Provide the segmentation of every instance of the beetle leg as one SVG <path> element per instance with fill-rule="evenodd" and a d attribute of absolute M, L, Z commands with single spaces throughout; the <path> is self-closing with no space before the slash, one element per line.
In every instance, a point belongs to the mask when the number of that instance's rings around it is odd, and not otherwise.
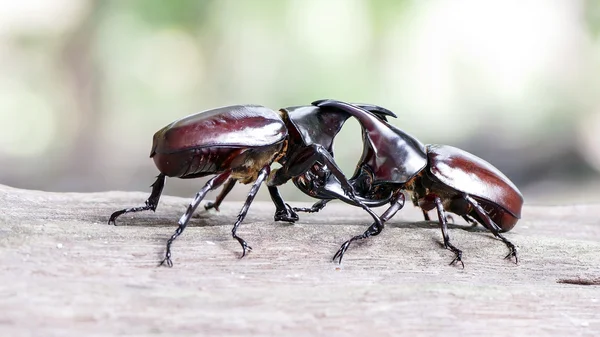
<path fill-rule="evenodd" d="M 376 225 L 379 229 L 380 232 L 383 228 L 383 224 L 380 218 L 367 206 L 361 201 L 355 197 L 354 193 L 354 189 L 348 181 L 339 167 L 335 162 L 332 156 L 324 147 L 320 145 L 314 144 L 313 148 L 323 162 L 323 164 L 327 165 L 333 175 L 337 178 L 340 183 L 345 196 L 364 209 L 368 213 L 372 216 L 375 222 L 373 225 Z"/>
<path fill-rule="evenodd" d="M 314 213 L 318 212 L 324 208 L 328 202 L 332 201 L 334 199 L 323 199 L 310 206 L 312 207 L 306 208 L 300 208 L 294 207 L 293 210 L 296 211 L 301 212 Z"/>
<path fill-rule="evenodd" d="M 502 235 L 500 233 L 500 228 L 489 216 L 477 201 L 468 194 L 464 194 L 463 196 L 474 208 L 476 212 L 484 223 L 485 227 L 487 227 L 495 236 L 503 241 L 510 250 L 509 254 L 504 258 L 506 259 L 515 258 L 515 263 L 518 263 L 517 250 L 514 244 L 512 243 Z"/>
<path fill-rule="evenodd" d="M 267 186 L 272 200 L 276 207 L 276 211 L 274 217 L 274 221 L 282 221 L 289 222 L 293 223 L 299 219 L 298 215 L 297 215 L 289 204 L 285 203 L 278 190 L 276 186 Z"/>
<path fill-rule="evenodd" d="M 405 195 L 398 190 L 396 198 L 392 201 L 391 205 L 383 214 L 380 219 L 381 223 L 375 222 L 361 235 L 356 236 L 345 242 L 341 246 L 334 256 L 332 261 L 338 260 L 340 264 L 345 253 L 352 242 L 360 239 L 364 239 L 369 237 L 378 235 L 382 231 L 384 227 L 384 223 L 394 216 L 405 204 Z"/>
<path fill-rule="evenodd" d="M 340 183 L 345 196 L 367 211 L 376 221 L 380 221 L 376 214 L 371 211 L 368 207 L 354 197 L 354 189 L 335 162 L 330 152 L 324 147 L 318 144 L 314 144 L 305 149 L 273 174 L 268 183 L 269 186 L 277 186 L 282 184 L 294 177 L 297 177 L 305 173 L 310 172 L 311 167 L 317 162 L 327 166 Z M 278 193 L 274 194 L 275 189 L 269 188 L 273 200 L 277 209 L 275 216 L 275 220 L 279 220 L 279 216 L 295 211 L 285 204 Z M 322 189 L 325 187 L 316 184 L 311 188 L 316 189 Z"/>
<path fill-rule="evenodd" d="M 151 185 L 152 189 L 151 195 L 149 197 L 145 202 L 145 206 L 129 208 L 117 211 L 112 214 L 109 219 L 108 224 L 112 224 L 116 226 L 116 218 L 126 213 L 134 212 L 138 212 L 148 210 L 156 211 L 155 210 L 157 206 L 164 187 L 165 181 L 165 175 L 161 173 L 157 176 L 157 180 Z"/>
<path fill-rule="evenodd" d="M 428 212 L 424 210 L 422 210 L 425 221 L 430 221 L 430 218 Z"/>
<path fill-rule="evenodd" d="M 173 266 L 171 259 L 171 246 L 173 242 L 185 229 L 193 213 L 208 192 L 218 187 L 224 183 L 231 174 L 231 169 L 215 176 L 208 181 L 204 186 L 196 195 L 194 199 L 188 206 L 187 210 L 178 222 L 179 226 L 173 235 L 167 240 L 165 257 L 158 266 L 165 264 L 169 267 Z"/>
<path fill-rule="evenodd" d="M 395 193 L 396 195 L 392 201 L 390 207 L 382 214 L 381 218 L 382 222 L 386 222 L 390 219 L 401 209 L 402 209 L 405 203 L 405 195 L 399 190 L 398 189 Z"/>
<path fill-rule="evenodd" d="M 243 252 L 241 258 L 245 256 L 247 250 L 252 250 L 252 248 L 247 245 L 246 241 L 239 237 L 236 233 L 239 226 L 246 216 L 250 205 L 255 197 L 261 185 L 266 178 L 270 172 L 270 166 L 266 165 L 260 170 L 256 180 L 253 184 L 247 197 L 246 201 L 243 206 L 239 214 L 238 213 L 238 218 L 232 229 L 232 234 L 233 238 L 237 240 L 243 248 Z"/>
<path fill-rule="evenodd" d="M 436 196 L 434 200 L 436 207 L 444 241 L 444 246 L 455 253 L 455 258 L 451 261 L 450 265 L 457 264 L 459 261 L 464 269 L 464 263 L 462 260 L 462 251 L 460 250 L 450 243 L 447 226 L 447 218 L 443 206 L 442 202 L 440 198 Z"/>
<path fill-rule="evenodd" d="M 224 199 L 233 188 L 235 185 L 237 181 L 236 179 L 228 179 L 223 188 L 219 194 L 216 198 L 214 202 L 207 202 L 205 206 L 205 210 L 208 210 L 213 208 L 218 211 L 219 211 L 219 207 L 222 202 Z"/>
<path fill-rule="evenodd" d="M 476 227 L 478 224 L 478 222 L 468 215 L 463 215 L 462 218 L 469 224 L 473 227 Z"/>
<path fill-rule="evenodd" d="M 380 226 L 377 225 L 377 223 L 373 223 L 362 235 L 355 236 L 343 243 L 332 259 L 334 263 L 337 258 L 340 265 L 342 260 L 342 259 L 350 244 L 354 241 L 367 238 L 371 236 L 375 236 L 379 234 L 383 229 L 383 224 Z"/>

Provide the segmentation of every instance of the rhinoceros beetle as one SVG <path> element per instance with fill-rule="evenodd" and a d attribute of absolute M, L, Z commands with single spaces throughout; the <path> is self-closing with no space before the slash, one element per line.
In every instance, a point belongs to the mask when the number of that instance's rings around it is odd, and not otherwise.
<path fill-rule="evenodd" d="M 245 184 L 252 183 L 252 187 L 232 229 L 232 235 L 242 246 L 242 258 L 251 247 L 237 234 L 237 229 L 244 219 L 261 184 L 266 181 L 273 201 L 276 207 L 275 220 L 295 222 L 298 217 L 291 207 L 284 202 L 276 187 L 305 173 L 315 166 L 327 167 L 327 173 L 335 176 L 344 197 L 361 207 L 371 215 L 378 226 L 382 226 L 379 217 L 358 199 L 354 197 L 353 189 L 333 159 L 332 153 L 333 139 L 351 114 L 334 106 L 330 107 L 302 106 L 282 109 L 277 112 L 259 105 L 235 105 L 205 111 L 185 117 L 166 126 L 154 134 L 150 156 L 160 172 L 152 186 L 151 194 L 143 206 L 123 209 L 115 212 L 110 216 L 109 224 L 115 224 L 116 219 L 122 214 L 147 210 L 155 211 L 164 187 L 166 177 L 176 177 L 186 179 L 214 175 L 196 195 L 179 221 L 177 229 L 167 242 L 165 256 L 161 263 L 171 267 L 171 244 L 185 229 L 193 213 L 208 192 L 225 184 L 215 201 L 206 204 L 205 208 L 218 210 L 220 204 L 238 181 Z M 359 105 L 383 119 L 385 115 L 394 116 L 389 110 L 371 105 Z M 283 166 L 271 172 L 270 165 L 276 161 Z"/>
<path fill-rule="evenodd" d="M 516 246 L 499 233 L 511 230 L 520 218 L 523 201 L 523 196 L 515 185 L 499 170 L 479 157 L 457 148 L 445 145 L 424 145 L 415 138 L 360 107 L 333 100 L 323 100 L 312 103 L 321 108 L 332 107 L 345 111 L 357 119 L 363 130 L 364 145 L 362 154 L 354 174 L 349 180 L 354 189 L 356 199 L 368 207 L 375 207 L 391 203 L 390 207 L 382 214 L 380 223 L 374 223 L 361 235 L 356 236 L 345 242 L 334 256 L 340 263 L 351 242 L 377 235 L 382 231 L 384 223 L 403 207 L 405 200 L 403 190 L 408 193 L 414 205 L 422 209 L 425 219 L 429 220 L 428 211 L 436 209 L 445 247 L 456 254 L 451 264 L 462 263 L 462 252 L 450 242 L 447 227 L 447 211 L 460 215 L 471 223 L 480 223 L 506 244 L 510 251 L 506 258 L 516 257 L 514 262 L 518 262 Z M 340 182 L 335 176 L 321 172 L 303 176 L 293 181 L 299 189 L 312 196 L 322 199 L 310 208 L 294 208 L 294 211 L 317 212 L 333 199 L 338 199 L 354 205 L 354 201 L 342 194 Z M 314 170 L 327 171 L 328 167 L 318 166 Z"/>

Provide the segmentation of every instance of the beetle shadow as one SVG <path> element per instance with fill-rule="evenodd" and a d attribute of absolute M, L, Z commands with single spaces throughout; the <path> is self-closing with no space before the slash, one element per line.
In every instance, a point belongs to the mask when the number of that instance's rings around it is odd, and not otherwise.
<path fill-rule="evenodd" d="M 435 221 L 411 221 L 389 222 L 385 223 L 385 226 L 391 228 L 414 228 L 431 229 L 440 228 L 439 222 Z M 448 223 L 447 225 L 448 229 L 452 229 L 453 230 L 458 229 L 470 232 L 489 232 L 486 228 L 478 224 L 476 225 L 472 225 L 456 224 Z"/>
<path fill-rule="evenodd" d="M 392 224 L 386 223 L 386 226 L 393 228 L 411 228 L 434 229 L 439 229 L 440 227 L 439 222 L 435 221 L 428 221 L 424 221 L 410 222 L 406 221 L 402 222 L 397 222 Z M 449 223 L 447 226 L 449 230 L 457 230 L 457 229 L 475 233 L 490 233 L 487 229 L 482 226 L 478 224 L 476 225 L 454 224 Z M 440 235 L 435 237 L 431 237 L 432 241 L 440 246 L 440 248 L 446 248 L 444 244 L 442 236 L 440 232 Z"/>
<path fill-rule="evenodd" d="M 165 214 L 161 215 L 147 215 L 137 214 L 129 216 L 129 215 L 118 218 L 116 222 L 116 227 L 127 226 L 152 227 L 170 227 L 177 228 L 179 219 L 181 215 L 170 216 Z M 211 227 L 224 225 L 222 219 L 224 219 L 217 214 L 208 214 L 207 212 L 201 211 L 199 215 L 194 214 L 190 219 L 186 227 Z M 102 223 L 107 223 L 108 221 L 107 217 L 103 217 L 98 221 Z M 236 219 L 232 218 L 232 226 Z"/>

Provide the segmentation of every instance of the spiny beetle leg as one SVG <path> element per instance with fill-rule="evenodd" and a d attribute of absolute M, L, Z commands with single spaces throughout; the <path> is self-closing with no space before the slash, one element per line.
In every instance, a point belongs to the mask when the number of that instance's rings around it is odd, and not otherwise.
<path fill-rule="evenodd" d="M 324 199 L 319 201 L 314 204 L 309 208 L 300 208 L 294 207 L 293 210 L 299 212 L 315 213 L 318 212 L 324 208 L 328 202 L 332 200 L 333 199 Z"/>
<path fill-rule="evenodd" d="M 357 240 L 366 238 L 380 234 L 384 227 L 384 223 L 390 219 L 401 209 L 402 209 L 405 203 L 405 197 L 403 193 L 398 190 L 395 194 L 391 203 L 391 206 L 382 214 L 381 218 L 375 218 L 376 220 L 362 235 L 356 236 L 345 242 L 336 253 L 333 258 L 333 262 L 334 261 L 339 258 L 340 265 L 343 257 L 351 242 Z M 369 209 L 363 204 L 360 205 L 367 210 Z"/>
<path fill-rule="evenodd" d="M 361 235 L 355 236 L 343 243 L 332 259 L 335 262 L 337 258 L 340 265 L 341 264 L 343 257 L 349 246 L 352 242 L 358 240 L 367 238 L 371 236 L 375 236 L 379 234 L 383 229 L 383 224 L 374 223 Z"/>
<path fill-rule="evenodd" d="M 447 226 L 447 216 L 444 211 L 442 202 L 440 198 L 436 196 L 434 199 L 434 201 L 438 215 L 439 222 L 442 232 L 444 243 L 445 248 L 450 250 L 455 253 L 455 257 L 449 265 L 454 265 L 460 262 L 464 270 L 464 263 L 462 260 L 462 251 L 454 246 L 454 245 L 450 243 Z"/>
<path fill-rule="evenodd" d="M 267 165 L 260 170 L 256 180 L 253 184 L 248 195 L 246 200 L 238 216 L 237 220 L 232 229 L 232 237 L 238 241 L 242 247 L 243 251 L 240 258 L 243 258 L 246 254 L 247 250 L 253 250 L 242 238 L 237 235 L 237 230 L 239 226 L 246 216 L 249 208 L 259 189 L 261 185 L 266 178 L 270 172 L 270 167 Z"/>
<path fill-rule="evenodd" d="M 491 219 L 487 213 L 483 208 L 474 198 L 467 194 L 462 195 L 474 208 L 476 212 L 482 220 L 484 225 L 493 233 L 493 235 L 502 240 L 509 249 L 509 254 L 504 258 L 508 259 L 515 258 L 515 263 L 518 264 L 518 259 L 516 246 L 502 235 L 500 233 L 500 227 Z"/>
<path fill-rule="evenodd" d="M 283 209 L 277 210 L 274 216 L 274 220 L 277 221 L 281 221 L 293 223 L 299 220 L 299 216 L 297 215 L 289 204 L 285 203 L 285 208 Z"/>
<path fill-rule="evenodd" d="M 463 215 L 462 217 L 467 223 L 473 227 L 476 227 L 478 224 L 478 222 L 469 216 L 467 215 Z"/>
<path fill-rule="evenodd" d="M 120 216 L 126 213 L 137 212 L 148 210 L 155 211 L 161 196 L 165 181 L 165 175 L 161 173 L 157 176 L 157 180 L 151 185 L 152 189 L 151 195 L 149 197 L 145 202 L 145 206 L 129 208 L 117 211 L 112 214 L 109 219 L 108 224 L 116 225 L 116 219 Z"/>
<path fill-rule="evenodd" d="M 205 207 L 205 210 L 214 209 L 219 212 L 219 208 L 222 202 L 229 193 L 233 188 L 235 185 L 237 181 L 236 179 L 228 179 L 223 188 L 219 194 L 216 198 L 214 202 L 207 202 L 204 207 Z"/>
<path fill-rule="evenodd" d="M 169 267 L 173 266 L 171 259 L 171 246 L 174 240 L 176 240 L 178 236 L 182 234 L 186 227 L 193 213 L 209 191 L 217 188 L 224 183 L 227 178 L 231 175 L 231 169 L 215 176 L 208 181 L 205 185 L 196 195 L 193 201 L 188 206 L 185 213 L 180 219 L 178 223 L 179 225 L 174 234 L 169 239 L 167 242 L 166 247 L 165 257 L 159 265 L 160 266 L 165 265 Z"/>
<path fill-rule="evenodd" d="M 271 198 L 274 203 L 276 207 L 276 211 L 274 215 L 274 221 L 281 221 L 293 223 L 299 219 L 298 215 L 294 211 L 289 204 L 285 203 L 283 199 L 279 193 L 277 186 L 268 186 L 268 188 Z"/>
<path fill-rule="evenodd" d="M 445 244 L 445 247 L 455 253 L 455 258 L 451 261 L 449 265 L 455 265 L 459 262 L 461 263 L 463 270 L 464 268 L 464 263 L 462 260 L 462 251 L 455 247 L 455 246 L 448 242 L 448 243 Z"/>
<path fill-rule="evenodd" d="M 513 256 L 515 259 L 515 264 L 518 264 L 518 260 L 517 251 L 516 247 L 509 241 L 505 239 L 505 245 L 506 243 L 510 251 L 505 257 L 505 259 L 511 259 Z M 500 238 L 503 239 L 503 237 Z"/>

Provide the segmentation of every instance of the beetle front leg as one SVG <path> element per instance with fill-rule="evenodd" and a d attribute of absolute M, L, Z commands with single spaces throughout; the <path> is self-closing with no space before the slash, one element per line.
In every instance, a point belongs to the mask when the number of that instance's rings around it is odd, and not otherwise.
<path fill-rule="evenodd" d="M 343 173 L 339 167 L 335 162 L 332 156 L 323 146 L 317 145 L 313 145 L 313 149 L 320 155 L 320 160 L 330 169 L 332 174 L 336 177 L 341 184 L 342 189 L 345 193 L 345 197 L 351 200 L 362 208 L 373 217 L 375 223 L 382 231 L 383 227 L 383 224 L 380 218 L 367 206 L 361 201 L 355 197 L 354 193 L 354 189 L 346 178 Z"/>
<path fill-rule="evenodd" d="M 462 260 L 462 251 L 460 250 L 450 243 L 447 226 L 447 218 L 443 206 L 442 202 L 440 198 L 436 196 L 434 200 L 435 205 L 437 210 L 439 221 L 441 227 L 444 243 L 445 248 L 450 250 L 454 252 L 456 256 L 451 262 L 450 265 L 460 262 L 464 269 L 464 263 Z"/>
<path fill-rule="evenodd" d="M 506 245 L 509 249 L 509 254 L 504 258 L 506 259 L 515 258 L 515 263 L 518 263 L 517 251 L 516 246 L 507 239 L 502 235 L 500 233 L 500 227 L 491 219 L 487 213 L 476 200 L 469 195 L 464 193 L 464 198 L 473 206 L 476 212 L 489 230 L 498 238 L 502 240 Z"/>
<path fill-rule="evenodd" d="M 234 187 L 237 181 L 236 179 L 228 179 L 223 188 L 216 198 L 214 202 L 207 202 L 205 206 L 204 205 L 206 211 L 207 210 L 214 208 L 216 211 L 220 211 L 219 210 L 220 205 L 224 199 Z"/>
<path fill-rule="evenodd" d="M 256 180 L 253 184 L 247 197 L 246 201 L 243 206 L 238 216 L 238 218 L 232 229 L 232 234 L 233 238 L 237 240 L 243 248 L 243 252 L 241 258 L 245 256 L 247 250 L 252 250 L 252 248 L 247 245 L 246 241 L 239 237 L 236 233 L 239 226 L 246 216 L 251 203 L 252 203 L 261 185 L 268 175 L 270 171 L 270 167 L 267 165 L 260 170 Z"/>
<path fill-rule="evenodd" d="M 161 173 L 157 176 L 157 180 L 151 185 L 152 189 L 151 195 L 149 197 L 145 202 L 145 206 L 138 207 L 128 208 L 114 212 L 110 217 L 108 223 L 116 226 L 116 218 L 126 213 L 134 212 L 138 212 L 142 211 L 149 210 L 155 211 L 161 196 L 164 187 L 165 181 L 165 175 Z"/>
<path fill-rule="evenodd" d="M 324 208 L 328 202 L 332 201 L 334 199 L 322 199 L 314 204 L 309 208 L 300 208 L 294 207 L 293 210 L 296 211 L 301 212 L 314 213 L 318 212 Z"/>
<path fill-rule="evenodd" d="M 276 186 L 267 186 L 272 200 L 276 207 L 276 211 L 274 215 L 274 221 L 281 221 L 293 223 L 299 219 L 298 215 L 297 215 L 289 204 L 285 203 L 278 190 Z"/>
<path fill-rule="evenodd" d="M 380 221 L 379 225 L 377 222 L 371 225 L 362 235 L 355 236 L 343 243 L 334 256 L 332 260 L 335 262 L 337 258 L 339 264 L 341 264 L 344 255 L 348 248 L 351 243 L 357 240 L 365 239 L 371 236 L 375 236 L 381 233 L 384 227 Z"/>
<path fill-rule="evenodd" d="M 160 262 L 159 266 L 166 264 L 169 268 L 173 266 L 171 259 L 171 246 L 173 242 L 185 229 L 193 213 L 209 191 L 217 188 L 224 183 L 231 174 L 231 170 L 228 170 L 210 179 L 200 191 L 196 195 L 193 201 L 188 206 L 187 210 L 178 222 L 179 226 L 173 235 L 167 240 L 165 258 Z"/>
<path fill-rule="evenodd" d="M 334 261 L 339 258 L 339 263 L 341 264 L 342 259 L 349 246 L 352 242 L 360 239 L 364 239 L 369 237 L 378 235 L 382 231 L 384 227 L 384 223 L 394 216 L 405 204 L 405 198 L 404 194 L 397 190 L 395 198 L 391 203 L 391 206 L 382 214 L 381 219 L 381 223 L 380 225 L 376 222 L 371 225 L 362 235 L 356 236 L 345 242 L 336 253 L 333 258 L 333 262 Z"/>

